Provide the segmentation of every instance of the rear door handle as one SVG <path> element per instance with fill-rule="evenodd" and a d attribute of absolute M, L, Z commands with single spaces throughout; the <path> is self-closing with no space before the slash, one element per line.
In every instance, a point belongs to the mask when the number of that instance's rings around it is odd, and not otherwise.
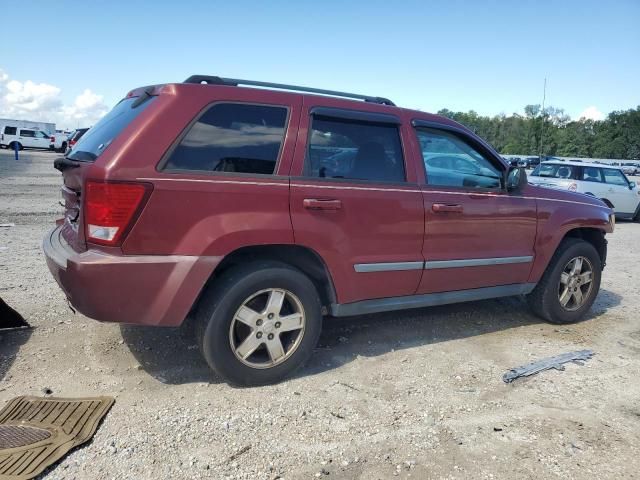
<path fill-rule="evenodd" d="M 342 208 L 342 201 L 335 199 L 303 199 L 303 205 L 305 209 L 316 210 L 329 210 L 333 211 L 338 210 Z"/>
<path fill-rule="evenodd" d="M 452 204 L 434 203 L 432 206 L 432 211 L 436 213 L 462 213 L 463 209 L 462 205 L 458 204 Z"/>

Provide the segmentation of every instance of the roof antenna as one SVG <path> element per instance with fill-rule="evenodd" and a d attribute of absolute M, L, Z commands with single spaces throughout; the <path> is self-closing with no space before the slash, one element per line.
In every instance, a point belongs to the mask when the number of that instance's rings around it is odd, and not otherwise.
<path fill-rule="evenodd" d="M 543 93 L 542 108 L 542 117 L 540 137 L 539 154 L 540 162 L 542 162 L 544 143 L 544 133 L 545 111 L 546 89 L 547 82 L 547 78 L 545 76 L 544 81 Z"/>

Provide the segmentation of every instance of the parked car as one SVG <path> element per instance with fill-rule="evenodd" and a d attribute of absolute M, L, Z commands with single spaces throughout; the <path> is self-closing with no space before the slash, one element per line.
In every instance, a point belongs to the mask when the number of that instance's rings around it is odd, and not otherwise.
<path fill-rule="evenodd" d="M 521 159 L 520 157 L 503 157 L 505 156 L 501 157 L 511 166 L 516 167 L 518 166 Z"/>
<path fill-rule="evenodd" d="M 640 172 L 640 168 L 637 164 L 631 163 L 626 163 L 622 164 L 621 169 L 625 175 L 636 175 Z"/>
<path fill-rule="evenodd" d="M 640 191 L 635 182 L 631 182 L 625 175 L 620 167 L 608 166 L 601 164 L 571 161 L 562 163 L 554 162 L 546 162 L 535 169 L 529 177 L 529 182 L 535 185 L 553 187 L 586 194 L 599 198 L 613 209 L 618 218 L 640 220 Z"/>
<path fill-rule="evenodd" d="M 607 253 L 605 235 L 614 231 L 613 211 L 596 197 L 528 185 L 525 170 L 508 166 L 493 148 L 465 127 L 445 117 L 399 108 L 385 98 L 217 77 L 192 76 L 183 83 L 145 87 L 131 91 L 63 157 L 53 163 L 62 174 L 65 215 L 42 243 L 48 267 L 72 305 L 86 316 L 103 321 L 178 327 L 188 318 L 193 322 L 204 358 L 216 372 L 233 384 L 254 385 L 278 382 L 310 358 L 319 337 L 324 315 L 340 317 L 524 294 L 535 314 L 551 322 L 566 323 L 582 319 L 596 298 Z"/>
<path fill-rule="evenodd" d="M 39 149 L 44 149 L 48 150 L 50 145 L 50 135 L 39 130 L 10 125 L 2 125 L 0 128 L 0 147 L 15 149 L 16 145 L 19 150 L 26 148 Z"/>
<path fill-rule="evenodd" d="M 89 129 L 90 128 L 79 128 L 81 129 L 76 129 L 68 138 L 68 148 L 71 149 L 83 136 Z"/>
<path fill-rule="evenodd" d="M 51 135 L 49 149 L 54 151 L 63 153 L 67 150 L 68 146 L 68 135 L 61 133 L 56 133 Z"/>
<path fill-rule="evenodd" d="M 533 156 L 532 157 L 528 157 L 528 164 L 529 168 L 533 168 L 541 163 L 540 158 L 541 157 Z"/>

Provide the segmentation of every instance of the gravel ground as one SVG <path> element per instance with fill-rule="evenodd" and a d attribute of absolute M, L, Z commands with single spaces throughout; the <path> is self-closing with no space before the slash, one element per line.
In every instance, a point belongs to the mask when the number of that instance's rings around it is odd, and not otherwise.
<path fill-rule="evenodd" d="M 513 298 L 339 320 L 326 320 L 322 340 L 312 360 L 295 378 L 274 386 L 246 389 L 232 388 L 209 372 L 193 341 L 181 331 L 102 324 L 72 313 L 46 267 L 40 246 L 41 238 L 60 214 L 59 197 L 60 176 L 52 167 L 53 153 L 24 153 L 17 163 L 7 150 L 0 151 L 0 223 L 15 223 L 14 227 L 0 229 L 0 296 L 25 316 L 33 330 L 0 332 L 0 405 L 17 395 L 40 395 L 48 387 L 58 396 L 114 395 L 117 401 L 90 444 L 76 450 L 42 476 L 48 479 L 99 479 L 218 478 L 259 479 L 337 478 L 344 479 L 429 478 L 637 478 L 640 474 L 640 332 L 638 285 L 640 224 L 620 223 L 609 239 L 609 259 L 599 296 L 587 320 L 567 327 L 546 324 L 530 314 L 521 298 Z M 501 378 L 506 369 L 540 358 L 587 347 L 597 354 L 582 366 L 569 364 L 565 371 L 550 371 L 506 385 Z"/>

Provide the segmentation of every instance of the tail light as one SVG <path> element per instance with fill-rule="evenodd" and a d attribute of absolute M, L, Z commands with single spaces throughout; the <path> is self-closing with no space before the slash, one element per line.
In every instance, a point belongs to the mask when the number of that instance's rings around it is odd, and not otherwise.
<path fill-rule="evenodd" d="M 51 142 L 55 142 L 55 137 L 53 136 L 51 136 L 50 139 Z"/>
<path fill-rule="evenodd" d="M 118 246 L 132 225 L 135 219 L 140 212 L 151 190 L 150 184 L 88 181 L 84 189 L 85 199 L 84 209 L 87 241 L 110 246 Z"/>
<path fill-rule="evenodd" d="M 568 190 L 571 191 L 577 191 L 577 187 L 578 187 L 577 183 L 573 182 L 575 183 L 571 183 L 568 187 Z"/>

